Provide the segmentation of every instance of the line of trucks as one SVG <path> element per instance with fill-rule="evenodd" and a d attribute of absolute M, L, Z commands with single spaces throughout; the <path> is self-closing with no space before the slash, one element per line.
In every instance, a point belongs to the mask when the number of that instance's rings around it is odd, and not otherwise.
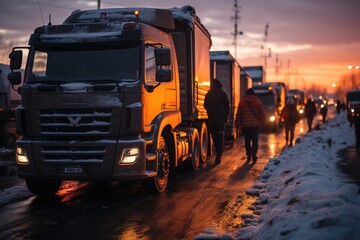
<path fill-rule="evenodd" d="M 52 195 L 57 192 L 63 180 L 94 181 L 141 180 L 145 189 L 154 192 L 163 192 L 174 177 L 177 168 L 187 166 L 195 170 L 212 154 L 212 142 L 206 125 L 207 113 L 203 106 L 205 95 L 210 87 L 212 77 L 221 80 L 230 101 L 230 116 L 226 129 L 226 138 L 235 139 L 237 134 L 233 123 L 238 103 L 248 87 L 252 87 L 252 79 L 227 51 L 210 52 L 211 36 L 190 5 L 179 8 L 164 9 L 144 8 L 102 9 L 73 12 L 62 24 L 42 26 L 35 29 L 26 47 L 15 47 L 10 54 L 10 70 L 8 79 L 21 96 L 21 103 L 15 110 L 16 130 L 21 137 L 16 141 L 15 149 L 18 177 L 25 179 L 28 189 L 33 193 L 40 196 Z M 22 65 L 23 51 L 28 51 L 24 74 L 20 70 Z"/>

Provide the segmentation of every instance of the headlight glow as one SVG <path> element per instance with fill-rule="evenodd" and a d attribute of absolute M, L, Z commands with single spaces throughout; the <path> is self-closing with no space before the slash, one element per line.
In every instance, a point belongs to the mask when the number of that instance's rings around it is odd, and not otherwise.
<path fill-rule="evenodd" d="M 124 164 L 131 164 L 135 163 L 138 157 L 140 152 L 139 148 L 133 147 L 135 148 L 127 148 L 123 150 L 122 156 L 119 162 L 119 165 Z"/>
<path fill-rule="evenodd" d="M 17 164 L 24 165 L 25 165 L 29 164 L 29 160 L 27 156 L 26 150 L 25 149 L 20 147 L 16 147 L 16 160 Z"/>
<path fill-rule="evenodd" d="M 275 121 L 276 117 L 275 119 L 275 116 L 270 116 L 270 118 L 269 118 L 271 122 Z"/>
<path fill-rule="evenodd" d="M 303 114 L 304 112 L 303 108 L 302 110 L 301 108 L 299 111 L 300 114 Z"/>

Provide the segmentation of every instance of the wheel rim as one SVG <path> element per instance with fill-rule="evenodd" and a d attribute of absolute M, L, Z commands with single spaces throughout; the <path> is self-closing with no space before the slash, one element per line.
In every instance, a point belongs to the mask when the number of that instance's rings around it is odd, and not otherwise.
<path fill-rule="evenodd" d="M 205 123 L 203 123 L 200 130 L 200 161 L 203 163 L 205 163 L 207 159 L 208 149 L 208 134 L 207 127 Z"/>
<path fill-rule="evenodd" d="M 167 178 L 169 176 L 170 166 L 170 158 L 168 153 L 163 151 L 159 154 L 159 170 L 158 174 L 161 180 L 162 179 Z"/>
<path fill-rule="evenodd" d="M 198 169 L 198 168 L 200 164 L 200 146 L 198 141 L 196 141 L 194 142 L 193 157 L 192 159 L 193 163 L 193 167 L 194 169 Z"/>

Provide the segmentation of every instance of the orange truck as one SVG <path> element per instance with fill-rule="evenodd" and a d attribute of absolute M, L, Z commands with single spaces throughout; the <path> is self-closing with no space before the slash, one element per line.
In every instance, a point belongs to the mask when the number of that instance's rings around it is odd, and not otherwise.
<path fill-rule="evenodd" d="M 211 151 L 211 143 L 206 125 L 207 115 L 203 105 L 204 97 L 210 87 L 210 58 L 211 36 L 190 5 L 179 8 L 163 9 L 145 8 L 103 9 L 73 12 L 62 24 L 42 26 L 35 29 L 29 40 L 29 47 L 15 47 L 10 55 L 12 73 L 7 77 L 13 86 L 20 86 L 21 104 L 16 111 L 16 128 L 21 137 L 16 143 L 16 158 L 19 177 L 25 179 L 28 187 L 31 192 L 40 196 L 52 195 L 57 192 L 63 180 L 99 181 L 128 180 L 141 180 L 146 190 L 158 192 L 163 192 L 179 167 L 185 164 L 194 169 L 198 169 L 200 162 L 205 162 Z M 18 70 L 21 66 L 23 51 L 28 53 L 24 77 Z"/>

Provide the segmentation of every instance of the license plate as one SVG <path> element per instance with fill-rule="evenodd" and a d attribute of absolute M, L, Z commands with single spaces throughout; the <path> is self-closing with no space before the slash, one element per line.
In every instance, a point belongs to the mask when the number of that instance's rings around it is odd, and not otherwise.
<path fill-rule="evenodd" d="M 64 167 L 64 169 L 63 169 L 65 174 L 80 174 L 84 173 L 84 169 L 81 167 Z"/>

